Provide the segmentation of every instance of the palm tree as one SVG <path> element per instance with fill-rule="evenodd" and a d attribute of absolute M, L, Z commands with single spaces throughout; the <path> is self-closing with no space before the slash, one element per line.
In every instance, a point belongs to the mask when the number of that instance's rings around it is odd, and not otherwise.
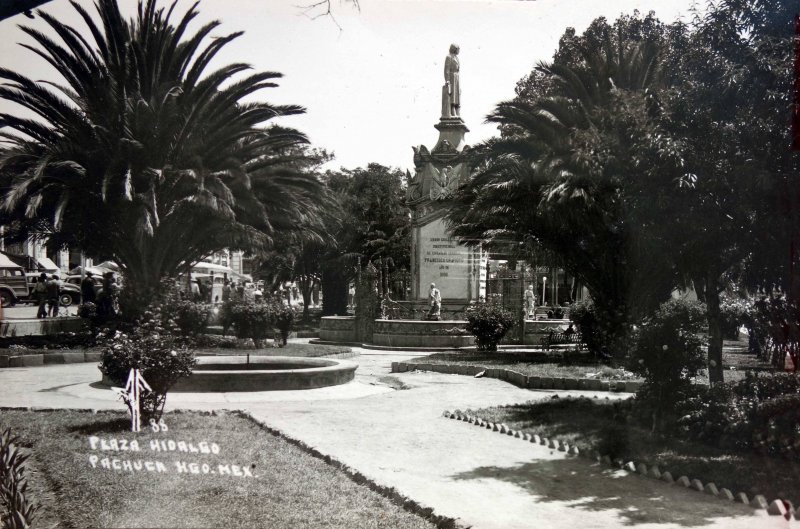
<path fill-rule="evenodd" d="M 456 235 L 466 242 L 501 245 L 516 242 L 532 248 L 541 248 L 558 256 L 564 267 L 589 289 L 595 303 L 608 318 L 609 333 L 622 334 L 630 312 L 640 312 L 668 294 L 673 282 L 673 272 L 655 240 L 641 235 L 643 229 L 626 199 L 627 193 L 635 193 L 644 175 L 637 165 L 641 158 L 641 140 L 654 132 L 656 126 L 651 118 L 654 102 L 649 90 L 660 83 L 661 48 L 656 40 L 631 40 L 606 25 L 599 45 L 580 47 L 579 60 L 569 64 L 555 63 L 538 65 L 545 89 L 530 100 L 521 97 L 498 105 L 486 120 L 500 125 L 503 134 L 479 147 L 479 169 L 460 191 L 449 217 Z"/>
<path fill-rule="evenodd" d="M 37 44 L 23 46 L 49 61 L 60 82 L 35 81 L 8 69 L 0 69 L 0 96 L 33 112 L 37 119 L 0 114 L 0 171 L 6 191 L 0 204 L 11 237 L 47 236 L 49 247 L 72 246 L 117 260 L 136 296 L 148 299 L 160 280 L 217 249 L 268 246 L 273 232 L 315 212 L 314 196 L 320 187 L 315 177 L 291 169 L 292 147 L 306 141 L 301 133 L 281 127 L 262 127 L 272 119 L 304 112 L 300 106 L 279 106 L 243 100 L 265 88 L 275 87 L 279 72 L 246 73 L 251 67 L 240 62 L 211 69 L 212 59 L 241 33 L 210 37 L 220 22 L 207 23 L 192 34 L 188 27 L 198 14 L 196 3 L 180 17 L 175 17 L 175 2 L 166 9 L 157 7 L 155 0 L 141 0 L 135 17 L 125 21 L 115 0 L 96 0 L 97 21 L 78 2 L 71 2 L 86 28 L 73 28 L 42 12 L 38 13 L 61 42 L 31 27 L 22 28 Z"/>

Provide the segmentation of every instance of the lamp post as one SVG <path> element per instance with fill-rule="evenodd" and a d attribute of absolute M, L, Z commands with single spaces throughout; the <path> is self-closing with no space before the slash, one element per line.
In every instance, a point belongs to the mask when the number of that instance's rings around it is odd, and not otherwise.
<path fill-rule="evenodd" d="M 546 276 L 543 276 L 542 296 L 542 300 L 541 304 L 543 308 L 545 305 L 546 286 L 547 278 Z"/>

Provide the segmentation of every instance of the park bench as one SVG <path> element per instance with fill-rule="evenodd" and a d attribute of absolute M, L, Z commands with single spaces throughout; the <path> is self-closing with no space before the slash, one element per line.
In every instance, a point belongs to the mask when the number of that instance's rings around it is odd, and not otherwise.
<path fill-rule="evenodd" d="M 558 332 L 551 331 L 543 337 L 542 344 L 544 350 L 549 350 L 553 345 L 576 344 L 580 346 L 583 342 L 581 334 L 577 332 L 572 333 Z"/>

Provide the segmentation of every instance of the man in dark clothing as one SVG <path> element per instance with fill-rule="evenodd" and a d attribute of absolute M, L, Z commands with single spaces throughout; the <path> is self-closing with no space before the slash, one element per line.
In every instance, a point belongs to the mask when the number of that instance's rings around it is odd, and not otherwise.
<path fill-rule="evenodd" d="M 112 317 L 116 315 L 117 308 L 116 305 L 116 299 L 118 292 L 118 287 L 113 272 L 104 273 L 103 290 L 98 300 L 98 315 L 105 317 Z"/>
<path fill-rule="evenodd" d="M 96 293 L 93 278 L 92 272 L 86 272 L 86 276 L 81 283 L 82 303 L 96 303 Z"/>
<path fill-rule="evenodd" d="M 49 313 L 50 317 L 54 317 L 58 316 L 60 285 L 58 275 L 53 275 L 51 279 L 47 281 L 46 286 L 47 302 L 49 306 Z"/>
<path fill-rule="evenodd" d="M 46 309 L 47 295 L 46 288 L 47 276 L 45 273 L 41 273 L 34 288 L 35 299 L 38 305 L 37 318 L 45 318 L 47 315 L 47 307 Z"/>

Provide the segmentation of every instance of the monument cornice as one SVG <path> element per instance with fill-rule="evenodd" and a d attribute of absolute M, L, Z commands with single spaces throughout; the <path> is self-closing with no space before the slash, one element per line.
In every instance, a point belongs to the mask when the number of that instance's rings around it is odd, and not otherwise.
<path fill-rule="evenodd" d="M 411 222 L 414 227 L 423 225 L 444 217 L 447 212 L 447 201 L 434 201 L 427 199 L 425 199 L 414 205 Z"/>

